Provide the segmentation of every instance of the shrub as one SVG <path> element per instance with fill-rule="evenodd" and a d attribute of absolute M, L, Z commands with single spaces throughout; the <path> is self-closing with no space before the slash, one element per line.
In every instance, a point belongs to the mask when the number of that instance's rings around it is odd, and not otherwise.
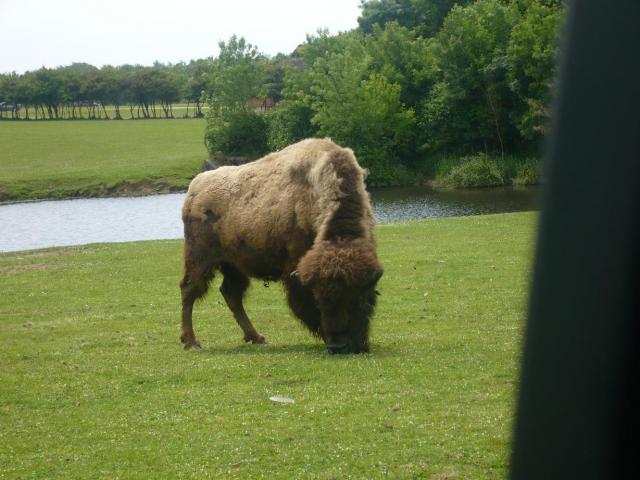
<path fill-rule="evenodd" d="M 212 156 L 217 152 L 221 152 L 225 155 L 232 155 L 254 157 L 260 156 L 268 151 L 266 137 L 267 125 L 262 115 L 250 111 L 226 111 L 208 115 L 205 136 L 205 143 L 209 152 Z"/>
<path fill-rule="evenodd" d="M 311 124 L 312 110 L 301 104 L 283 101 L 265 117 L 267 124 L 267 143 L 269 150 L 274 151 L 279 150 L 291 144 L 314 135 L 315 130 Z"/>
<path fill-rule="evenodd" d="M 505 184 L 505 179 L 497 162 L 484 155 L 474 155 L 476 156 L 463 157 L 458 165 L 452 167 L 448 174 L 440 176 L 437 180 L 439 185 L 452 188 L 473 188 L 499 186 Z"/>
<path fill-rule="evenodd" d="M 527 159 L 522 163 L 518 166 L 516 175 L 513 181 L 513 185 L 535 185 L 539 183 L 540 179 L 540 166 L 538 161 L 534 159 Z"/>
<path fill-rule="evenodd" d="M 415 174 L 408 170 L 408 168 L 385 152 L 368 152 L 362 149 L 356 153 L 355 151 L 359 165 L 368 171 L 366 182 L 369 187 L 381 187 L 407 185 L 415 182 Z"/>

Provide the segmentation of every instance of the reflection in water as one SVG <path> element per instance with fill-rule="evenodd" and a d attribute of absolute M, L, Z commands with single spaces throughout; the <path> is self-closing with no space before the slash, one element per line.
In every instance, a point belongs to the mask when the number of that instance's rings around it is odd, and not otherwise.
<path fill-rule="evenodd" d="M 538 188 L 513 188 L 509 187 L 486 189 L 443 191 L 436 191 L 418 187 L 393 188 L 377 189 L 371 192 L 371 196 L 376 220 L 380 223 L 385 223 L 435 217 L 461 216 L 534 210 L 538 209 L 537 198 Z"/>
<path fill-rule="evenodd" d="M 84 199 L 24 203 L 0 206 L 0 251 L 13 251 L 47 247 L 75 245 L 98 242 L 118 242 L 142 240 L 182 238 L 182 225 L 180 213 L 184 194 L 167 194 L 143 197 Z M 438 192 L 418 187 L 376 189 L 371 194 L 377 222 L 382 223 L 434 217 L 467 215 L 532 210 L 537 208 L 535 188 L 517 189 L 507 188 L 464 191 Z"/>

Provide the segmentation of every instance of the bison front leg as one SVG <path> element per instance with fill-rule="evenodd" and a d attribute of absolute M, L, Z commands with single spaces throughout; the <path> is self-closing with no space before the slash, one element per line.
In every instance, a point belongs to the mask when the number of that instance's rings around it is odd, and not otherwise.
<path fill-rule="evenodd" d="M 234 267 L 228 264 L 222 264 L 221 268 L 224 278 L 220 291 L 239 326 L 240 326 L 244 333 L 244 341 L 253 343 L 262 344 L 267 343 L 265 337 L 257 332 L 247 315 L 243 305 L 243 297 L 249 285 L 249 279 Z"/>

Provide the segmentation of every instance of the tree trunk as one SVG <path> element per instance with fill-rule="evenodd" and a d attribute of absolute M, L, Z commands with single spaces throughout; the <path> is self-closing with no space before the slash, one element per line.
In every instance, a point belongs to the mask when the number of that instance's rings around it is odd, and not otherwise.
<path fill-rule="evenodd" d="M 496 131 L 500 145 L 501 151 L 501 159 L 504 160 L 504 146 L 500 127 L 499 122 L 499 118 L 498 113 L 492 100 L 491 95 L 486 87 L 484 89 L 486 98 L 492 112 Z"/>

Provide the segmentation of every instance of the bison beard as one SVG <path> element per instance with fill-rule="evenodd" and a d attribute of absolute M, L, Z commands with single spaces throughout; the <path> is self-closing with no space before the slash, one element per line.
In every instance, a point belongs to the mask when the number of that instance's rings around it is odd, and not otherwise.
<path fill-rule="evenodd" d="M 369 351 L 369 326 L 376 302 L 375 286 L 382 274 L 376 251 L 372 210 L 364 184 L 364 172 L 359 166 L 351 150 L 339 147 L 329 139 L 308 139 L 251 163 L 234 167 L 226 166 L 199 175 L 191 182 L 182 211 L 185 234 L 184 257 L 184 275 L 180 283 L 182 298 L 182 342 L 186 349 L 200 349 L 192 324 L 193 302 L 205 295 L 215 272 L 220 271 L 224 278 L 220 290 L 235 319 L 244 332 L 244 341 L 265 344 L 265 337 L 256 331 L 243 308 L 243 297 L 249 285 L 249 277 L 283 281 L 291 310 L 313 334 L 322 337 L 330 353 L 356 353 Z"/>

